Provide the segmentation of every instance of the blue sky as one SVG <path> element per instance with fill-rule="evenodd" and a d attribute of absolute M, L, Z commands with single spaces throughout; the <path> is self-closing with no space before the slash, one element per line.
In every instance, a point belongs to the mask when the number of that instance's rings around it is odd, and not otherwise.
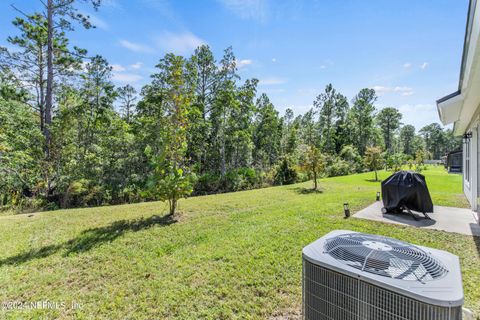
<path fill-rule="evenodd" d="M 81 5 L 82 12 L 90 14 L 97 29 L 83 30 L 79 27 L 70 36 L 72 44 L 88 49 L 91 54 L 100 54 L 107 58 L 114 67 L 114 80 L 117 85 L 131 84 L 138 88 L 147 83 L 155 65 L 167 51 L 189 56 L 197 45 L 204 43 L 209 44 L 218 59 L 222 51 L 231 44 L 236 55 L 242 79 L 254 77 L 260 80 L 259 92 L 266 92 L 280 112 L 292 107 L 296 114 L 304 112 L 310 108 L 315 97 L 329 82 L 350 99 L 363 87 L 375 88 L 379 96 L 377 107 L 393 106 L 404 114 L 403 122 L 415 125 L 418 129 L 431 122 L 438 122 L 435 100 L 457 89 L 467 11 L 468 0 L 345 0 L 339 1 L 263 0 L 104 0 L 104 4 L 97 13 L 85 5 Z M 27 13 L 39 9 L 39 0 L 4 0 L 0 5 L 0 45 L 6 45 L 6 37 L 16 32 L 10 21 L 19 14 L 10 7 L 11 2 Z"/>

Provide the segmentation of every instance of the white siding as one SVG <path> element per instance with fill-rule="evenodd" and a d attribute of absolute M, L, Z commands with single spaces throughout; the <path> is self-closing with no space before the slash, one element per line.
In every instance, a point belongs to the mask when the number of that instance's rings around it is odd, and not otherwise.
<path fill-rule="evenodd" d="M 480 181 L 480 164 L 478 160 L 480 157 L 480 143 L 479 136 L 480 130 L 479 126 L 474 128 L 470 128 L 472 134 L 471 138 L 464 141 L 463 146 L 463 191 L 473 210 L 477 210 L 477 198 L 479 195 L 480 188 L 478 188 L 478 181 Z"/>

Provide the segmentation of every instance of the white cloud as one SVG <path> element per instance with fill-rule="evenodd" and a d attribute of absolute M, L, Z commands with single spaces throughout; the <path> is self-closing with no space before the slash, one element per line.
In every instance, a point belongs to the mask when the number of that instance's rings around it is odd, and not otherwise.
<path fill-rule="evenodd" d="M 378 86 L 373 86 L 372 89 L 374 89 L 379 96 L 383 95 L 387 93 L 399 93 L 403 96 L 409 96 L 414 94 L 414 90 L 410 87 L 402 86 L 390 87 L 382 86 L 376 85 Z"/>
<path fill-rule="evenodd" d="M 316 96 L 314 95 L 318 94 L 319 90 L 314 88 L 299 88 L 301 89 L 297 89 L 297 93 L 301 95 L 308 96 Z"/>
<path fill-rule="evenodd" d="M 141 68 L 143 64 L 142 62 L 137 62 L 128 66 L 130 67 L 128 68 L 132 69 L 137 70 Z"/>
<path fill-rule="evenodd" d="M 412 64 L 408 62 L 407 62 L 403 64 L 403 66 L 406 70 L 407 69 L 411 68 Z"/>
<path fill-rule="evenodd" d="M 105 21 L 94 15 L 89 14 L 90 18 L 89 19 L 92 24 L 96 27 L 103 30 L 107 30 L 109 29 L 109 25 Z"/>
<path fill-rule="evenodd" d="M 162 49 L 167 52 L 172 52 L 178 54 L 186 54 L 190 53 L 199 46 L 207 42 L 190 32 L 177 33 L 173 33 L 166 31 L 159 36 L 156 40 L 157 45 Z"/>
<path fill-rule="evenodd" d="M 253 62 L 252 60 L 248 59 L 241 59 L 243 60 L 236 61 L 236 64 L 239 69 L 243 68 L 244 67 L 252 64 Z"/>
<path fill-rule="evenodd" d="M 173 9 L 169 0 L 140 0 L 141 3 L 145 6 L 151 9 L 153 9 L 165 17 L 172 20 L 176 19 L 176 15 Z"/>
<path fill-rule="evenodd" d="M 120 7 L 119 3 L 115 0 L 103 0 L 102 2 L 102 6 L 107 7 L 116 8 L 120 8 Z"/>
<path fill-rule="evenodd" d="M 403 117 L 402 122 L 414 125 L 418 131 L 420 129 L 424 126 L 434 122 L 439 122 L 437 109 L 434 104 L 407 104 L 399 106 L 398 110 L 402 113 Z"/>
<path fill-rule="evenodd" d="M 271 60 L 273 63 L 277 62 L 277 59 L 276 58 L 272 58 Z"/>
<path fill-rule="evenodd" d="M 413 94 L 414 93 L 412 88 L 408 87 L 400 87 L 398 86 L 393 89 L 394 92 L 398 92 L 402 94 L 404 96 L 409 96 Z"/>
<path fill-rule="evenodd" d="M 334 62 L 332 60 L 328 59 L 326 59 L 326 61 L 325 59 L 321 65 L 320 64 L 320 69 L 325 69 L 334 65 Z"/>
<path fill-rule="evenodd" d="M 140 81 L 143 77 L 137 74 L 129 73 L 113 73 L 112 79 L 115 81 L 120 82 L 128 83 L 132 83 Z"/>
<path fill-rule="evenodd" d="M 268 94 L 274 94 L 281 93 L 285 92 L 285 89 L 281 88 L 266 88 L 261 91 Z"/>
<path fill-rule="evenodd" d="M 429 64 L 428 62 L 424 62 L 421 66 L 420 64 L 420 68 L 423 70 L 427 68 Z"/>
<path fill-rule="evenodd" d="M 295 115 L 296 114 L 298 115 L 300 114 L 304 114 L 309 111 L 309 110 L 313 108 L 313 105 L 309 104 L 311 105 L 291 105 L 289 108 L 293 110 Z"/>
<path fill-rule="evenodd" d="M 259 81 L 259 85 L 277 85 L 286 83 L 287 81 L 285 78 L 271 77 L 267 78 L 261 79 Z"/>
<path fill-rule="evenodd" d="M 261 22 L 265 22 L 267 18 L 268 11 L 267 4 L 267 0 L 217 0 L 229 10 L 239 17 L 243 19 L 253 19 Z"/>
<path fill-rule="evenodd" d="M 134 52 L 150 53 L 154 51 L 149 47 L 141 44 L 135 43 L 125 40 L 120 40 L 119 43 L 121 46 Z"/>
<path fill-rule="evenodd" d="M 126 68 L 121 65 L 117 64 L 112 64 L 111 66 L 113 71 L 116 72 L 121 72 L 126 70 Z"/>

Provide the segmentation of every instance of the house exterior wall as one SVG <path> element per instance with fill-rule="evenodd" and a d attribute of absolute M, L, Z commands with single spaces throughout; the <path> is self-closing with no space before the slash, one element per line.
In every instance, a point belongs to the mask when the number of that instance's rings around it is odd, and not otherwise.
<path fill-rule="evenodd" d="M 480 196 L 480 186 L 479 188 L 480 179 L 480 126 L 476 123 L 470 127 L 468 132 L 471 132 L 471 138 L 463 139 L 463 191 L 467 199 L 471 206 L 472 210 L 477 210 L 479 207 L 478 199 Z"/>

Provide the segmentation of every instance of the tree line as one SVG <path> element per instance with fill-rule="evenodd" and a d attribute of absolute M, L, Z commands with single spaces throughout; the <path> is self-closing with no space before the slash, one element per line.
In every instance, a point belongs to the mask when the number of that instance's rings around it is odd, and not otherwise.
<path fill-rule="evenodd" d="M 266 94 L 258 92 L 258 79 L 241 79 L 237 70 L 237 60 L 230 46 L 218 60 L 207 45 L 199 46 L 191 57 L 183 57 L 169 53 L 160 59 L 149 83 L 138 92 L 130 85 L 116 88 L 112 81 L 112 68 L 102 56 L 89 56 L 87 50 L 70 45 L 67 34 L 78 24 L 86 28 L 93 28 L 88 18 L 80 13 L 72 0 L 48 0 L 45 4 L 45 13 L 24 14 L 13 21 L 19 33 L 6 39 L 16 50 L 0 49 L 0 205 L 5 209 L 49 209 L 162 200 L 169 202 L 169 213 L 174 214 L 180 199 L 188 196 L 242 190 L 271 185 L 279 185 L 314 179 L 315 185 L 318 177 L 349 174 L 377 168 L 379 164 L 391 166 L 428 157 L 438 159 L 447 152 L 460 147 L 452 132 L 434 123 L 423 128 L 417 133 L 412 125 L 402 125 L 402 114 L 395 108 L 375 109 L 377 97 L 373 89 L 364 88 L 350 101 L 330 84 L 317 96 L 311 109 L 304 114 L 295 115 L 291 108 L 280 114 Z M 101 1 L 90 0 L 95 9 Z"/>

